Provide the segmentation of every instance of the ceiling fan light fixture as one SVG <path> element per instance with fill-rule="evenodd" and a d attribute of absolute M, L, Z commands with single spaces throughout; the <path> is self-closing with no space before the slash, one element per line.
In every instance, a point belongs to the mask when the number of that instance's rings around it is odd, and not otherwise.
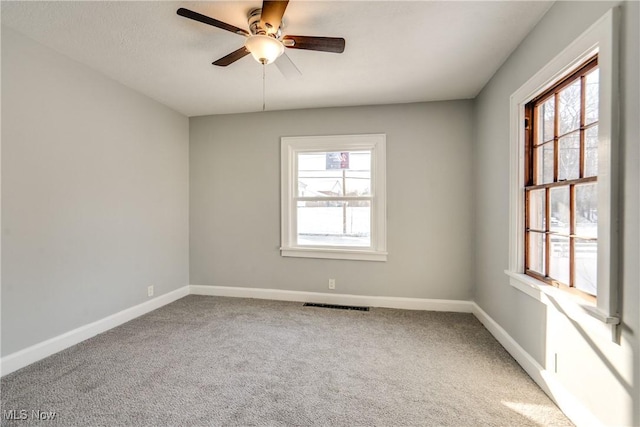
<path fill-rule="evenodd" d="M 245 47 L 260 64 L 269 64 L 275 61 L 284 51 L 284 45 L 278 40 L 272 37 L 265 35 L 254 35 L 247 38 L 245 43 Z"/>

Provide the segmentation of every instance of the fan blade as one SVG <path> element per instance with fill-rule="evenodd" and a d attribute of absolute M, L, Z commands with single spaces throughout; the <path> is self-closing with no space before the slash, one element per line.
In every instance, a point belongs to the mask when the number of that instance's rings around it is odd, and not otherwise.
<path fill-rule="evenodd" d="M 275 64 L 286 79 L 294 79 L 299 78 L 302 74 L 300 71 L 288 56 L 284 52 L 275 62 Z"/>
<path fill-rule="evenodd" d="M 245 30 L 215 19 L 190 10 L 184 8 L 180 8 L 176 11 L 178 15 L 216 27 L 241 35 L 245 36 L 249 36 L 249 33 Z"/>
<path fill-rule="evenodd" d="M 284 13 L 288 4 L 288 0 L 264 0 L 262 7 L 260 25 L 267 33 L 272 34 L 277 32 L 281 24 Z"/>
<path fill-rule="evenodd" d="M 310 50 L 339 53 L 343 53 L 345 46 L 345 39 L 343 38 L 324 37 L 302 36 L 296 36 L 288 35 L 283 38 L 283 43 L 286 47 L 290 48 Z"/>
<path fill-rule="evenodd" d="M 239 49 L 223 57 L 212 63 L 213 65 L 222 66 L 227 66 L 242 58 L 250 53 L 244 46 Z"/>

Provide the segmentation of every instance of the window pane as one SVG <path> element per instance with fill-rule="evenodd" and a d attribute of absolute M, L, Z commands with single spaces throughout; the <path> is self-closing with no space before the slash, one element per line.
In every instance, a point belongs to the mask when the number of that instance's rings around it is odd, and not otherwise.
<path fill-rule="evenodd" d="M 589 124 L 599 120 L 599 110 L 598 106 L 599 98 L 599 70 L 596 69 L 587 75 L 585 81 L 586 85 L 585 90 L 585 124 Z"/>
<path fill-rule="evenodd" d="M 528 192 L 529 202 L 528 200 L 529 213 L 528 211 L 529 219 L 529 228 L 535 230 L 545 231 L 544 221 L 545 213 L 545 189 L 535 190 Z"/>
<path fill-rule="evenodd" d="M 527 268 L 536 272 L 544 276 L 545 272 L 545 235 L 541 233 L 529 232 L 528 246 L 528 263 Z"/>
<path fill-rule="evenodd" d="M 541 105 L 538 108 L 538 121 L 539 125 L 537 133 L 538 142 L 537 140 L 535 145 L 552 140 L 554 137 L 554 127 L 555 105 L 555 98 L 551 97 Z"/>
<path fill-rule="evenodd" d="M 349 167 L 345 172 L 346 181 L 345 186 L 347 196 L 368 196 L 372 194 L 371 185 L 371 151 L 359 151 L 357 152 L 351 151 L 349 159 L 350 162 Z"/>
<path fill-rule="evenodd" d="M 551 243 L 549 265 L 549 276 L 553 279 L 565 284 L 569 286 L 570 278 L 570 257 L 569 238 L 553 235 L 551 237 Z"/>
<path fill-rule="evenodd" d="M 297 191 L 298 197 L 338 197 L 348 195 L 371 195 L 371 151 L 352 151 L 350 152 L 332 152 L 298 153 L 298 172 Z"/>
<path fill-rule="evenodd" d="M 309 245 L 369 247 L 371 243 L 370 237 L 371 211 L 371 201 L 351 201 L 347 202 L 339 201 L 305 201 L 297 203 L 297 245 Z"/>
<path fill-rule="evenodd" d="M 550 225 L 549 229 L 552 231 L 561 233 L 569 236 L 570 226 L 570 195 L 568 186 L 556 187 L 550 189 Z"/>
<path fill-rule="evenodd" d="M 554 166 L 554 147 L 553 143 L 548 143 L 535 149 L 536 163 L 536 169 L 535 173 L 536 179 L 536 184 L 544 184 L 553 182 L 554 174 L 553 170 Z"/>
<path fill-rule="evenodd" d="M 570 180 L 579 178 L 580 168 L 580 143 L 579 132 L 576 132 L 559 139 L 559 154 L 558 159 L 559 163 L 558 168 L 558 180 Z"/>
<path fill-rule="evenodd" d="M 585 131 L 585 155 L 584 176 L 587 177 L 593 176 L 597 176 L 598 170 L 598 124 Z"/>
<path fill-rule="evenodd" d="M 576 235 L 583 237 L 588 237 L 597 238 L 598 235 L 597 230 L 597 184 L 595 183 L 590 184 L 576 185 L 575 205 L 576 229 Z"/>
<path fill-rule="evenodd" d="M 370 171 L 354 171 L 350 170 L 346 171 L 345 180 L 345 194 L 348 196 L 369 196 L 372 194 L 371 189 L 371 175 Z"/>
<path fill-rule="evenodd" d="M 575 287 L 580 290 L 592 295 L 597 295 L 597 241 L 575 239 Z"/>
<path fill-rule="evenodd" d="M 558 116 L 559 124 L 559 135 L 563 135 L 571 131 L 578 129 L 580 125 L 581 85 L 580 79 L 579 79 L 559 92 L 559 107 Z"/>

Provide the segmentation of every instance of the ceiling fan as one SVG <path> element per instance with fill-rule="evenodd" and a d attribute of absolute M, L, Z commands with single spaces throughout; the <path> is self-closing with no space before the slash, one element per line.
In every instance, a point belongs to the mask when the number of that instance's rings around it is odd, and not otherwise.
<path fill-rule="evenodd" d="M 249 31 L 237 27 L 182 7 L 177 10 L 178 15 L 235 33 L 246 38 L 244 46 L 213 62 L 213 65 L 225 67 L 250 54 L 260 63 L 264 65 L 274 62 L 285 76 L 290 77 L 300 73 L 298 69 L 284 52 L 284 47 L 288 48 L 340 53 L 345 49 L 345 38 L 286 35 L 282 35 L 282 19 L 288 4 L 288 0 L 264 0 L 261 8 L 249 10 L 248 17 Z"/>

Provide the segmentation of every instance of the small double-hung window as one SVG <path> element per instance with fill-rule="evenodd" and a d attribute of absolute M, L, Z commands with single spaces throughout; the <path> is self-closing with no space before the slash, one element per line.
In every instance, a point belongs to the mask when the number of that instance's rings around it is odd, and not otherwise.
<path fill-rule="evenodd" d="M 355 135 L 308 137 L 283 137 L 281 141 L 282 215 L 282 256 L 379 261 L 386 261 L 386 200 L 385 177 L 385 134 Z"/>
<path fill-rule="evenodd" d="M 597 56 L 588 60 L 576 71 L 537 97 L 524 107 L 528 125 L 525 134 L 525 273 L 548 283 L 578 290 L 587 295 L 597 296 L 598 238 L 598 182 L 599 72 Z"/>

